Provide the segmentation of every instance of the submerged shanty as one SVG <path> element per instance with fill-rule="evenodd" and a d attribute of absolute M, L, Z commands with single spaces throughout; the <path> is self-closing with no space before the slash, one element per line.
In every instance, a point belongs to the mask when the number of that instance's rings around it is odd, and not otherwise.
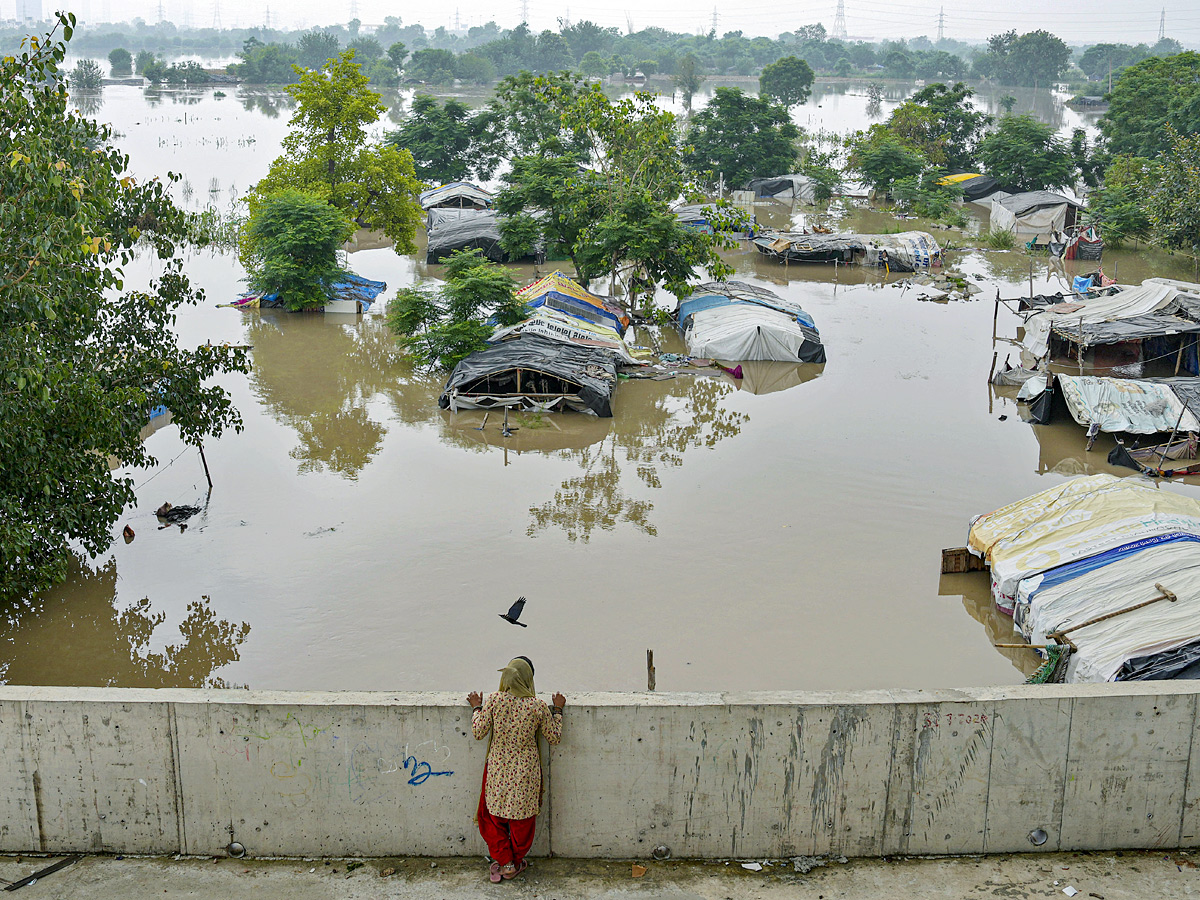
<path fill-rule="evenodd" d="M 1096 682 L 1200 677 L 1200 503 L 1136 478 L 1120 478 L 1107 474 L 1076 478 L 974 519 L 969 529 L 969 549 L 990 568 L 993 601 L 1001 611 L 1013 616 L 1014 631 L 1048 660 L 1035 679 L 1074 682 Z"/>
<path fill-rule="evenodd" d="M 355 314 L 367 312 L 375 300 L 386 288 L 386 282 L 370 280 L 347 271 L 328 288 L 329 299 L 322 309 L 328 313 L 348 313 Z M 243 295 L 236 300 L 217 306 L 244 310 L 257 309 L 288 308 L 285 299 L 277 292 L 257 292 Z"/>
<path fill-rule="evenodd" d="M 835 234 L 765 231 L 753 241 L 757 251 L 769 258 L 788 263 L 829 263 L 852 264 L 883 268 L 896 272 L 913 272 L 942 265 L 942 249 L 930 233 L 915 231 L 881 235 L 843 233 Z"/>
<path fill-rule="evenodd" d="M 797 304 L 786 301 L 769 290 L 738 281 L 704 283 L 696 286 L 691 295 L 680 303 L 677 315 L 690 355 L 734 361 L 774 360 L 784 362 L 824 363 L 827 357 L 814 319 Z"/>

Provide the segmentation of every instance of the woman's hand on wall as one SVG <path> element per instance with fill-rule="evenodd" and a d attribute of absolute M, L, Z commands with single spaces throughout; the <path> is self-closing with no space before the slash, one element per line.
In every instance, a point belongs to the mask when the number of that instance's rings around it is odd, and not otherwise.
<path fill-rule="evenodd" d="M 555 693 L 552 697 L 552 703 L 554 707 L 561 709 L 565 707 L 566 699 L 562 693 Z"/>
<path fill-rule="evenodd" d="M 467 695 L 467 703 L 473 708 L 481 706 L 483 702 L 483 698 L 481 693 L 476 691 L 477 692 L 472 692 Z"/>

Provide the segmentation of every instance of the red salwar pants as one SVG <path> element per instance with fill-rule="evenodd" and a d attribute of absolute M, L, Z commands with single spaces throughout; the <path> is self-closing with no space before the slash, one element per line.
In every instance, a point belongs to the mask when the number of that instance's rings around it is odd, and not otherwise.
<path fill-rule="evenodd" d="M 537 816 L 519 820 L 506 819 L 492 815 L 488 810 L 486 804 L 486 785 L 487 775 L 485 766 L 482 789 L 477 814 L 477 819 L 480 833 L 487 844 L 491 858 L 502 866 L 511 864 L 518 865 L 525 857 L 532 845 Z"/>

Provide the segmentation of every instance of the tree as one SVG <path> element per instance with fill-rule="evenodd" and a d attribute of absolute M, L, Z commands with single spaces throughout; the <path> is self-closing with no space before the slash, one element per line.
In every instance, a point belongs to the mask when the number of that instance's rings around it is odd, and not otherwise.
<path fill-rule="evenodd" d="M 975 151 L 985 129 L 993 121 L 990 116 L 975 109 L 969 100 L 975 93 L 960 82 L 951 88 L 942 83 L 930 84 L 894 110 L 886 125 L 906 145 L 922 153 L 930 164 L 953 170 L 965 170 L 974 165 Z"/>
<path fill-rule="evenodd" d="M 403 42 L 397 41 L 389 45 L 387 49 L 387 55 L 393 66 L 398 70 L 403 69 L 408 53 L 406 46 Z"/>
<path fill-rule="evenodd" d="M 849 77 L 853 70 L 853 66 L 850 60 L 846 57 L 840 57 L 835 64 L 834 71 L 837 76 L 842 78 Z"/>
<path fill-rule="evenodd" d="M 132 72 L 132 64 L 133 58 L 130 52 L 124 48 L 118 47 L 109 52 L 108 58 L 110 65 L 110 70 L 112 77 L 130 76 Z"/>
<path fill-rule="evenodd" d="M 1087 48 L 1078 60 L 1078 66 L 1089 79 L 1095 81 L 1102 81 L 1114 74 L 1119 76 L 1122 69 L 1147 57 L 1151 51 L 1144 45 L 1133 46 L 1126 44 L 1101 43 Z"/>
<path fill-rule="evenodd" d="M 82 59 L 77 62 L 68 79 L 71 89 L 84 91 L 97 90 L 103 86 L 104 78 L 102 70 L 98 63 L 90 59 Z"/>
<path fill-rule="evenodd" d="M 239 243 L 240 254 L 252 289 L 264 293 L 277 293 L 292 311 L 325 306 L 329 299 L 331 287 L 344 272 L 337 259 L 337 252 L 353 231 L 353 224 L 323 198 L 292 189 L 286 189 L 265 197 L 257 204 L 242 230 Z"/>
<path fill-rule="evenodd" d="M 1109 96 L 1110 108 L 1100 120 L 1099 125 L 1111 153 L 1152 157 L 1168 148 L 1172 144 L 1166 125 L 1182 135 L 1200 130 L 1200 53 L 1189 51 L 1165 58 L 1151 57 L 1126 69 Z"/>
<path fill-rule="evenodd" d="M 1054 129 L 1028 115 L 1003 117 L 996 130 L 982 140 L 979 147 L 979 156 L 987 173 L 998 180 L 1007 190 L 1018 192 L 1066 187 L 1074 180 L 1075 163 L 1069 148 L 1057 137 Z"/>
<path fill-rule="evenodd" d="M 598 51 L 590 50 L 583 57 L 580 61 L 579 68 L 582 74 L 589 77 L 598 77 L 608 74 L 609 68 L 608 64 Z"/>
<path fill-rule="evenodd" d="M 406 68 L 407 75 L 412 80 L 435 85 L 449 84 L 454 80 L 456 59 L 451 51 L 443 49 L 422 49 L 413 53 Z"/>
<path fill-rule="evenodd" d="M 1144 158 L 1117 156 L 1105 171 L 1103 186 L 1089 197 L 1088 216 L 1101 226 L 1106 244 L 1118 248 L 1128 239 L 1148 239 L 1151 235 L 1152 225 L 1147 208 L 1149 199 L 1162 175 L 1157 162 Z"/>
<path fill-rule="evenodd" d="M 381 59 L 385 54 L 383 46 L 374 37 L 366 36 L 360 36 L 347 45 L 347 49 L 355 49 L 356 59 L 360 59 L 365 63 Z"/>
<path fill-rule="evenodd" d="M 765 98 L 753 98 L 734 88 L 717 88 L 709 105 L 695 116 L 685 139 L 692 149 L 688 164 L 692 171 L 706 174 L 713 183 L 722 174 L 726 184 L 739 187 L 751 178 L 790 172 L 797 157 L 796 143 L 800 130 L 791 122 L 786 109 Z"/>
<path fill-rule="evenodd" d="M 296 43 L 297 63 L 304 68 L 317 69 L 324 65 L 326 61 L 337 56 L 340 51 L 340 42 L 337 35 L 329 31 L 315 29 L 302 34 Z"/>
<path fill-rule="evenodd" d="M 861 132 L 851 139 L 847 161 L 848 168 L 859 173 L 863 181 L 879 194 L 889 194 L 898 181 L 918 177 L 925 167 L 926 161 L 921 153 L 907 146 L 891 131 L 885 125 L 875 124 L 865 133 Z"/>
<path fill-rule="evenodd" d="M 200 299 L 185 275 L 185 259 L 177 251 L 187 232 L 187 217 L 172 204 L 162 180 L 137 181 L 126 172 L 127 157 L 111 145 L 112 131 L 69 110 L 60 67 L 74 28 L 74 15 L 59 14 L 52 32 L 30 40 L 23 53 L 0 58 L 0 294 L 4 312 L 0 332 L 0 528 L 0 596 L 12 603 L 63 578 L 77 548 L 94 557 L 112 544 L 112 525 L 135 498 L 133 477 L 109 472 L 110 455 L 139 470 L 157 464 L 139 437 L 151 407 L 167 405 L 184 442 L 195 445 L 241 423 L 225 392 L 209 380 L 215 375 L 248 368 L 245 350 L 217 346 L 181 347 L 173 325 L 179 307 Z M 146 290 L 126 288 L 122 269 L 138 247 L 157 255 L 162 270 Z"/>
<path fill-rule="evenodd" d="M 395 147 L 407 149 L 413 157 L 416 176 L 424 181 L 437 184 L 462 180 L 471 172 L 473 131 L 470 110 L 461 102 L 449 98 L 444 104 L 429 95 L 417 94 L 413 99 L 410 113 L 398 130 L 389 133 L 386 140 Z"/>
<path fill-rule="evenodd" d="M 135 66 L 134 70 L 136 74 L 140 75 L 144 74 L 145 67 L 155 62 L 155 54 L 146 50 L 142 50 L 137 53 L 135 60 Z"/>
<path fill-rule="evenodd" d="M 478 85 L 486 85 L 496 78 L 496 69 L 494 65 L 488 58 L 469 52 L 458 56 L 456 62 L 456 74 L 461 81 Z"/>
<path fill-rule="evenodd" d="M 786 56 L 763 68 L 760 78 L 759 96 L 773 99 L 786 107 L 802 104 L 808 100 L 815 75 L 809 63 L 794 56 Z"/>
<path fill-rule="evenodd" d="M 524 305 L 516 296 L 516 283 L 507 270 L 483 257 L 479 250 L 455 252 L 446 263 L 446 283 L 439 293 L 420 287 L 400 289 L 388 308 L 388 324 L 418 365 L 425 367 L 451 369 L 461 360 L 472 353 L 485 348 L 493 329 L 492 322 L 503 327 L 516 324 L 528 315 Z"/>
<path fill-rule="evenodd" d="M 1180 134 L 1167 124 L 1170 148 L 1159 155 L 1157 178 L 1149 199 L 1148 214 L 1156 241 L 1166 248 L 1187 250 L 1195 254 L 1200 248 L 1200 207 L 1195 200 L 1200 194 L 1200 133 Z"/>
<path fill-rule="evenodd" d="M 699 89 L 705 79 L 694 54 L 689 53 L 678 60 L 673 81 L 681 93 L 684 106 L 686 110 L 691 111 L 693 96 Z"/>
<path fill-rule="evenodd" d="M 1002 84 L 1038 87 L 1047 87 L 1062 76 L 1068 66 L 1071 55 L 1070 48 L 1058 37 L 1041 29 L 1020 35 L 1014 30 L 988 38 L 988 51 L 975 59 L 975 71 L 978 76 L 993 79 Z"/>
<path fill-rule="evenodd" d="M 361 227 L 380 229 L 394 244 L 398 252 L 412 252 L 415 229 L 421 213 L 417 197 L 422 185 L 416 177 L 411 153 L 388 144 L 375 144 L 367 141 L 366 127 L 375 123 L 385 109 L 378 94 L 368 88 L 368 79 L 354 59 L 354 50 L 347 50 L 318 70 L 296 70 L 301 80 L 286 89 L 298 104 L 290 122 L 291 129 L 283 141 L 284 154 L 273 161 L 266 177 L 255 186 L 248 199 L 251 210 L 265 197 L 289 187 L 322 197 Z"/>

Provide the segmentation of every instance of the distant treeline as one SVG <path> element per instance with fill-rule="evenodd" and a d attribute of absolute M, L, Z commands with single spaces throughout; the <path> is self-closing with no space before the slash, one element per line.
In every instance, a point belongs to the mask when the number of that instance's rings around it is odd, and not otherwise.
<path fill-rule="evenodd" d="M 419 24 L 403 25 L 400 18 L 391 16 L 369 32 L 357 21 L 300 32 L 287 32 L 263 28 L 231 29 L 179 29 L 169 21 L 153 25 L 138 20 L 123 26 L 80 26 L 71 45 L 74 52 L 101 56 L 116 48 L 159 55 L 237 55 L 242 61 L 231 66 L 230 73 L 250 83 L 291 83 L 297 79 L 291 65 L 313 68 L 346 47 L 356 48 L 356 58 L 378 86 L 392 86 L 405 82 L 439 85 L 459 81 L 481 85 L 525 70 L 536 73 L 572 70 L 590 77 L 635 74 L 676 76 L 679 61 L 691 56 L 706 76 L 753 75 L 784 56 L 796 56 L 821 75 L 936 80 L 986 79 L 1002 85 L 1044 87 L 1067 79 L 1083 92 L 1091 80 L 1107 89 L 1110 76 L 1115 83 L 1125 68 L 1149 57 L 1171 55 L 1183 49 L 1177 41 L 1167 38 L 1154 45 L 1099 44 L 1073 51 L 1062 39 L 1046 31 L 1007 31 L 977 46 L 949 39 L 935 42 L 926 37 L 875 43 L 833 40 L 822 24 L 807 25 L 774 38 L 745 36 L 741 31 L 696 35 L 651 28 L 632 33 L 583 21 L 536 33 L 525 24 L 503 31 L 493 22 L 458 33 L 441 27 L 429 32 Z M 24 34 L 13 28 L 0 32 L 0 47 L 16 47 Z"/>

